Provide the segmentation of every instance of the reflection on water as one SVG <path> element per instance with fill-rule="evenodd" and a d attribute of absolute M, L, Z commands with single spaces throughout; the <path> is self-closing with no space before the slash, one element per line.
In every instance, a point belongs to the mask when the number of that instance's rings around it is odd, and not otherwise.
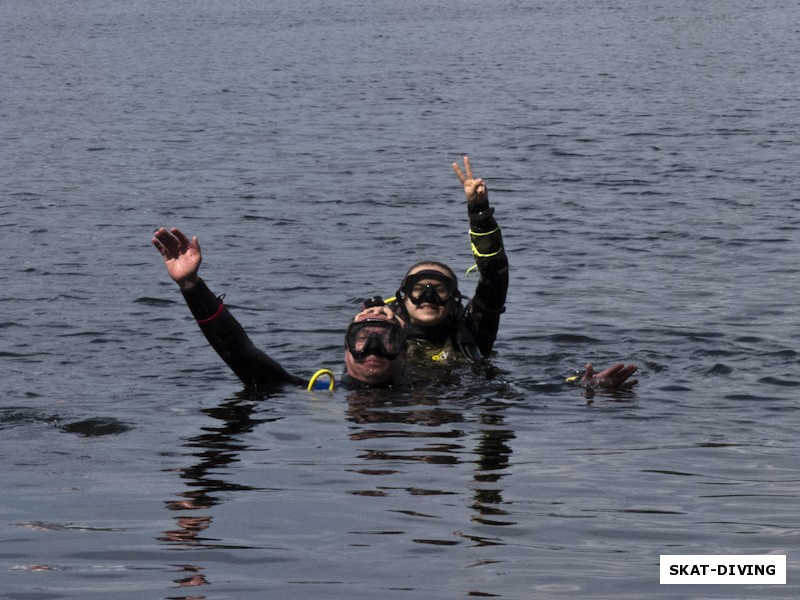
<path fill-rule="evenodd" d="M 443 407 L 439 398 L 426 391 L 412 393 L 402 401 L 388 394 L 353 393 L 348 396 L 348 419 L 359 425 L 350 432 L 350 439 L 359 441 L 404 438 L 416 441 L 411 448 L 395 449 L 373 446 L 366 447 L 359 456 L 363 460 L 394 462 L 415 461 L 450 466 L 469 460 L 475 463 L 474 479 L 475 484 L 472 508 L 476 513 L 473 521 L 491 525 L 514 524 L 497 519 L 507 513 L 498 507 L 503 501 L 500 483 L 512 450 L 508 444 L 515 436 L 506 426 L 502 411 L 506 404 L 487 400 L 467 411 L 479 424 L 477 445 L 471 450 L 466 445 L 472 442 L 474 436 L 466 433 L 464 428 L 453 425 L 465 423 L 464 407 Z M 416 487 L 405 489 L 411 495 L 427 495 L 461 493 L 436 489 L 422 489 Z M 394 473 L 395 468 L 360 468 L 361 473 L 382 476 Z M 378 486 L 374 489 L 350 491 L 354 494 L 373 496 L 387 495 L 385 490 Z M 416 428 L 378 427 L 384 424 L 414 424 Z"/>
<path fill-rule="evenodd" d="M 504 412 L 510 404 L 507 400 L 464 400 L 463 390 L 441 386 L 419 391 L 361 390 L 330 396 L 329 403 L 345 401 L 347 406 L 337 407 L 346 427 L 342 441 L 349 441 L 342 471 L 376 480 L 373 486 L 334 486 L 324 491 L 334 494 L 344 507 L 348 496 L 381 499 L 398 492 L 420 498 L 452 498 L 472 511 L 471 522 L 487 526 L 504 526 L 516 524 L 504 509 L 502 482 L 512 454 L 511 443 L 516 436 L 506 422 Z M 238 548 L 213 536 L 214 507 L 241 494 L 262 491 L 257 487 L 233 482 L 232 470 L 244 454 L 265 451 L 244 439 L 258 428 L 282 421 L 279 405 L 273 413 L 270 396 L 251 390 L 246 390 L 214 407 L 201 411 L 213 422 L 203 427 L 201 433 L 185 440 L 183 446 L 191 464 L 175 470 L 187 488 L 166 503 L 167 509 L 178 513 L 174 518 L 175 527 L 165 532 L 158 540 L 177 548 Z M 419 545 L 449 546 L 468 541 L 476 547 L 505 544 L 501 536 L 478 535 L 456 530 L 449 539 L 414 535 L 409 540 Z M 210 585 L 203 566 L 198 564 L 175 565 L 182 576 L 174 582 L 181 587 Z M 409 465 L 433 465 L 446 470 L 423 487 L 417 478 L 412 486 L 403 484 Z M 440 519 L 439 515 L 412 507 L 399 508 L 378 506 L 378 511 L 414 519 Z M 365 530 L 351 529 L 350 535 L 399 535 L 407 531 L 391 528 Z M 322 457 L 307 451 L 301 458 L 303 462 L 318 460 L 317 469 L 323 468 Z M 471 474 L 469 480 L 456 476 L 465 466 Z M 169 596 L 186 600 L 188 596 Z M 251 439 L 266 439 L 255 434 Z"/>
<path fill-rule="evenodd" d="M 473 508 L 477 513 L 475 521 L 491 525 L 512 525 L 516 523 L 503 519 L 509 514 L 500 508 L 503 503 L 502 491 L 499 483 L 504 475 L 503 471 L 508 467 L 511 450 L 509 443 L 515 436 L 513 431 L 507 428 L 502 410 L 505 405 L 488 401 L 481 407 L 485 410 L 480 414 L 482 424 L 488 428 L 481 430 L 479 443 L 476 452 L 478 459 L 474 480 L 476 484 Z"/>
<path fill-rule="evenodd" d="M 175 568 L 184 573 L 186 575 L 174 581 L 180 587 L 196 587 L 208 585 L 209 583 L 203 573 L 203 569 L 193 565 L 176 565 Z M 207 597 L 204 595 L 191 595 L 187 596 L 167 596 L 164 600 L 203 600 Z"/>
<path fill-rule="evenodd" d="M 251 490 L 251 487 L 232 483 L 213 475 L 219 470 L 226 468 L 239 460 L 239 453 L 248 448 L 238 440 L 241 435 L 251 432 L 258 424 L 277 419 L 261 418 L 257 419 L 253 418 L 254 403 L 237 398 L 228 401 L 215 408 L 205 409 L 201 412 L 222 422 L 220 426 L 206 428 L 202 434 L 192 437 L 185 443 L 186 447 L 197 450 L 188 454 L 198 461 L 189 467 L 178 469 L 183 479 L 187 480 L 190 490 L 182 493 L 180 500 L 168 502 L 168 507 L 172 510 L 193 510 L 212 507 L 219 502 L 218 495 L 225 492 Z"/>
<path fill-rule="evenodd" d="M 224 402 L 216 407 L 201 410 L 205 414 L 221 423 L 214 426 L 205 427 L 202 434 L 190 438 L 183 444 L 189 451 L 185 454 L 194 461 L 190 466 L 175 469 L 189 489 L 178 494 L 179 499 L 165 502 L 170 511 L 206 511 L 221 502 L 220 496 L 225 493 L 252 490 L 256 488 L 231 482 L 219 473 L 239 461 L 239 454 L 248 448 L 241 440 L 241 436 L 252 431 L 257 425 L 278 419 L 262 418 L 253 418 L 255 404 L 250 398 L 237 396 Z M 223 544 L 220 539 L 204 536 L 205 532 L 212 526 L 213 518 L 210 514 L 200 515 L 192 513 L 175 516 L 175 528 L 164 532 L 158 541 L 187 546 L 208 546 L 232 548 L 231 544 Z M 196 587 L 210 584 L 204 574 L 204 568 L 197 565 L 185 564 L 175 566 L 183 575 L 174 582 L 181 587 Z M 168 596 L 166 600 L 202 600 L 207 596 Z"/>

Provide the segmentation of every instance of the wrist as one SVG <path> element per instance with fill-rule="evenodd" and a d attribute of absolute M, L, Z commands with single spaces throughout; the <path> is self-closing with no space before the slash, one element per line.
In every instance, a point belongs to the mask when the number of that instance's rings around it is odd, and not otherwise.
<path fill-rule="evenodd" d="M 188 291 L 194 288 L 198 283 L 200 277 L 194 276 L 185 278 L 177 282 L 178 285 L 181 291 L 184 292 Z"/>
<path fill-rule="evenodd" d="M 475 214 L 483 212 L 489 210 L 490 206 L 488 199 L 484 200 L 473 203 L 468 203 L 468 212 L 471 214 Z"/>
<path fill-rule="evenodd" d="M 482 234 L 493 231 L 498 228 L 497 223 L 493 216 L 494 212 L 494 208 L 488 205 L 482 206 L 477 206 L 477 211 L 469 210 L 468 215 L 471 233 L 475 233 Z"/>

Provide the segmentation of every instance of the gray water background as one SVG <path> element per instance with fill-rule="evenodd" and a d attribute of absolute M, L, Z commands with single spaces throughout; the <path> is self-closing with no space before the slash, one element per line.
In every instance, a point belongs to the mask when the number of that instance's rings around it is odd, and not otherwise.
<path fill-rule="evenodd" d="M 707 2 L 638 0 L 555 2 L 284 1 L 4 0 L 0 5 L 0 358 L 0 599 L 461 598 L 797 598 L 799 536 L 797 286 L 800 5 L 783 0 Z M 263 348 L 293 371 L 307 375 L 320 367 L 340 368 L 343 325 L 367 294 L 392 294 L 407 265 L 424 256 L 442 259 L 462 273 L 471 265 L 463 194 L 449 165 L 465 153 L 487 181 L 511 263 L 511 287 L 490 373 L 458 372 L 460 383 L 386 397 L 284 390 L 269 397 L 249 397 L 203 339 L 149 241 L 156 226 L 178 226 L 201 239 L 205 257 L 202 274 Z M 660 586 L 657 568 L 660 554 L 763 554 L 788 554 L 787 586 Z M 559 379 L 590 360 L 603 367 L 620 359 L 641 366 L 634 394 L 588 398 Z M 475 281 L 462 274 L 467 295 Z"/>

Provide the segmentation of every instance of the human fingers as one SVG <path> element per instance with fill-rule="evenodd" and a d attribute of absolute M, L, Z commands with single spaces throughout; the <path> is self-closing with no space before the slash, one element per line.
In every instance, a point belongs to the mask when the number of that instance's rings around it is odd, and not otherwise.
<path fill-rule="evenodd" d="M 173 233 L 163 228 L 159 228 L 154 235 L 153 242 L 165 258 L 169 255 L 177 251 L 180 246 L 180 243 Z"/>
<path fill-rule="evenodd" d="M 156 247 L 157 250 L 163 254 L 163 246 L 160 241 L 159 237 L 164 228 L 160 228 L 153 231 L 153 236 L 151 240 L 152 244 Z"/>
<path fill-rule="evenodd" d="M 167 250 L 159 240 L 155 237 L 153 237 L 151 241 L 154 246 L 165 259 L 167 256 Z"/>
<path fill-rule="evenodd" d="M 461 170 L 457 162 L 452 163 L 453 168 L 461 183 L 464 184 L 467 178 L 466 177 Z"/>
<path fill-rule="evenodd" d="M 469 192 L 471 196 L 476 196 L 485 193 L 485 182 L 481 179 L 470 179 L 471 184 L 470 187 Z"/>
<path fill-rule="evenodd" d="M 624 367 L 624 364 L 616 364 L 594 375 L 591 363 L 587 366 L 586 373 L 583 379 L 588 387 L 596 387 L 611 388 L 618 387 L 624 381 L 624 377 L 620 379 L 619 374 Z"/>
<path fill-rule="evenodd" d="M 599 374 L 600 377 L 608 378 L 611 379 L 616 377 L 620 371 L 624 368 L 624 364 L 618 363 L 606 369 Z"/>
<path fill-rule="evenodd" d="M 635 386 L 638 382 L 638 380 L 635 379 L 631 380 L 622 381 L 614 382 L 610 382 L 608 387 L 611 389 L 629 390 Z"/>
<path fill-rule="evenodd" d="M 175 230 L 169 230 L 162 227 L 155 232 L 155 237 L 163 244 L 167 247 L 169 247 L 179 244 L 178 240 L 174 233 Z"/>
<path fill-rule="evenodd" d="M 621 382 L 625 381 L 639 369 L 634 365 L 622 365 L 615 375 L 617 379 Z"/>
<path fill-rule="evenodd" d="M 474 179 L 472 172 L 470 161 L 468 156 L 464 156 L 464 164 L 468 180 L 469 179 Z"/>
<path fill-rule="evenodd" d="M 613 389 L 623 389 L 627 390 L 633 388 L 638 383 L 638 379 L 629 379 L 632 374 L 636 372 L 637 368 L 635 365 L 623 365 L 623 368 L 619 369 L 614 376 L 606 379 L 607 383 L 606 386 Z"/>
<path fill-rule="evenodd" d="M 611 372 L 607 374 L 606 378 L 612 386 L 618 387 L 620 386 L 627 387 L 627 381 L 632 374 L 638 369 L 632 365 L 617 365 Z"/>
<path fill-rule="evenodd" d="M 395 312 L 389 307 L 385 305 L 381 306 L 374 306 L 363 309 L 357 314 L 353 321 L 357 322 L 368 317 L 386 317 L 387 320 L 399 320 Z"/>
<path fill-rule="evenodd" d="M 180 248 L 183 249 L 187 248 L 190 244 L 189 240 L 185 234 L 177 228 L 172 228 L 170 231 L 177 241 Z"/>

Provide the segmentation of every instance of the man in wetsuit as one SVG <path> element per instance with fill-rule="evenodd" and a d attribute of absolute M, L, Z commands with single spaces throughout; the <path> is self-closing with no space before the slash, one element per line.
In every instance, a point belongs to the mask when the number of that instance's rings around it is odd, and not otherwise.
<path fill-rule="evenodd" d="M 269 385 L 290 384 L 307 386 L 308 380 L 288 372 L 276 361 L 254 346 L 244 330 L 224 305 L 221 299 L 213 294 L 198 274 L 202 258 L 199 242 L 195 236 L 191 241 L 179 230 L 161 228 L 155 232 L 152 242 L 162 255 L 169 275 L 178 285 L 195 319 L 211 345 L 242 382 L 248 385 Z M 340 382 L 345 388 L 352 389 L 375 387 L 404 387 L 410 385 L 407 364 L 407 343 L 403 323 L 390 308 L 383 306 L 365 309 L 356 316 L 348 328 L 345 340 L 345 370 Z"/>

